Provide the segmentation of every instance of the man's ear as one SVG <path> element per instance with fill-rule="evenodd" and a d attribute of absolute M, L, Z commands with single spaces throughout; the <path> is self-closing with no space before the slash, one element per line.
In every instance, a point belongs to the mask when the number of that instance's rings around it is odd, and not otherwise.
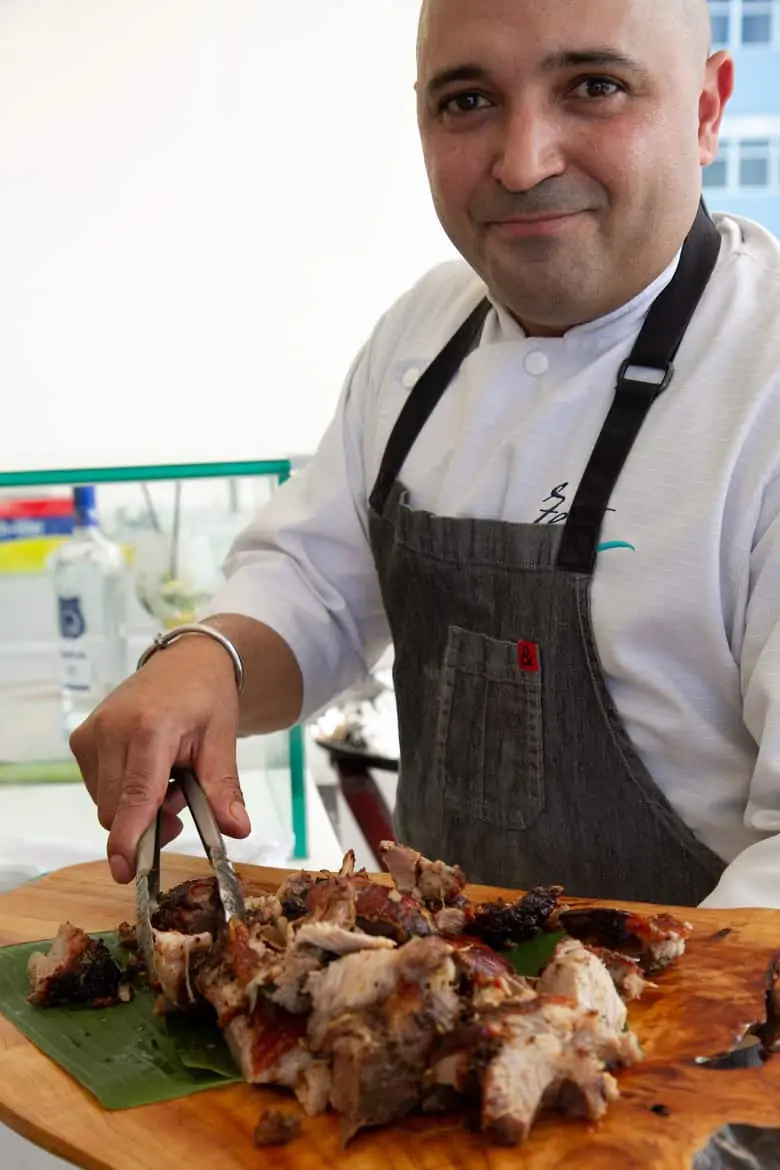
<path fill-rule="evenodd" d="M 719 133 L 726 106 L 734 91 L 735 68 L 733 59 L 727 51 L 723 50 L 716 53 L 709 58 L 706 65 L 705 79 L 699 102 L 699 160 L 701 166 L 706 166 L 714 160 L 718 152 Z"/>

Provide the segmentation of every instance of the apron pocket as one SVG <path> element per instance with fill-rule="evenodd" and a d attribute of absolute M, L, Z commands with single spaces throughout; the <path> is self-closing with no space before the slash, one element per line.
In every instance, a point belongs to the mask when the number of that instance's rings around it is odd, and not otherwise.
<path fill-rule="evenodd" d="M 449 627 L 437 720 L 434 770 L 436 783 L 445 806 L 497 827 L 521 830 L 529 828 L 544 809 L 542 694 L 541 671 L 536 650 L 532 648 L 531 670 L 520 668 L 521 649 L 517 642 L 501 641 L 453 626 Z"/>

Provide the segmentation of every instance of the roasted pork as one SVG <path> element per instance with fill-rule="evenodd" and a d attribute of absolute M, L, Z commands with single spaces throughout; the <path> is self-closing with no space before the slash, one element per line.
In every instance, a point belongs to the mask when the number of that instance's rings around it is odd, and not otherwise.
<path fill-rule="evenodd" d="M 682 922 L 669 913 L 649 917 L 619 909 L 595 907 L 563 910 L 556 917 L 557 924 L 568 934 L 591 946 L 606 948 L 636 958 L 645 974 L 651 974 L 663 970 L 684 953 L 686 940 L 691 932 L 690 924 Z"/>
<path fill-rule="evenodd" d="M 592 1120 L 600 1118 L 619 1090 L 614 1072 L 642 1058 L 637 1039 L 628 1028 L 626 1003 L 642 995 L 648 972 L 662 969 L 682 954 L 690 927 L 667 914 L 646 918 L 617 909 L 571 909 L 562 902 L 562 887 L 537 888 L 513 901 L 476 902 L 467 898 L 463 870 L 394 843 L 384 843 L 381 851 L 393 882 L 372 880 L 348 852 L 338 874 L 293 873 L 274 893 L 245 896 L 245 918 L 225 923 L 213 879 L 188 881 L 162 895 L 152 921 L 155 959 L 149 982 L 159 992 L 158 1011 L 213 1011 L 245 1081 L 291 1089 L 310 1117 L 331 1108 L 341 1116 L 345 1143 L 364 1128 L 388 1124 L 419 1108 L 474 1110 L 484 1133 L 495 1142 L 512 1146 L 523 1143 L 540 1112 L 549 1109 Z M 119 967 L 81 932 L 63 926 L 48 956 L 38 955 L 29 963 L 33 1003 L 56 1002 L 75 981 L 83 1002 L 108 1002 L 120 994 Z M 534 979 L 518 976 L 506 951 L 553 930 L 564 933 L 547 965 Z M 296 1125 L 268 1114 L 257 1131 L 260 1145 L 286 1141 Z M 133 928 L 122 924 L 121 942 L 132 949 Z"/>
<path fill-rule="evenodd" d="M 132 987 L 127 977 L 112 957 L 104 941 L 90 937 L 86 932 L 68 923 L 63 923 L 47 952 L 34 952 L 28 960 L 29 1002 L 39 1007 L 54 1007 L 79 1004 L 97 1008 L 101 1008 L 128 1001 L 132 996 Z"/>

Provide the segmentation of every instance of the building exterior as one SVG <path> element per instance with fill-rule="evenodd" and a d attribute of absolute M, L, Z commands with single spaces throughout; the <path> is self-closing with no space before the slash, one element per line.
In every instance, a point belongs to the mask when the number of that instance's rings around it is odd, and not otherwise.
<path fill-rule="evenodd" d="M 728 48 L 736 61 L 736 90 L 727 109 L 721 132 L 721 145 L 717 159 L 704 171 L 704 196 L 711 211 L 732 211 L 759 222 L 780 237 L 780 0 L 709 0 L 714 50 Z"/>

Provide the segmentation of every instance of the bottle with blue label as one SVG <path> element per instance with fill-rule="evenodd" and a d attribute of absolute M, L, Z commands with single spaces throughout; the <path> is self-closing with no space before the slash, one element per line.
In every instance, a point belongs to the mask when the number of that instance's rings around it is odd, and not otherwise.
<path fill-rule="evenodd" d="M 63 728 L 66 738 L 128 674 L 128 660 L 126 619 L 127 577 L 126 564 L 121 548 L 103 535 L 98 524 L 94 486 L 77 486 L 73 492 L 74 518 L 73 534 L 53 554 L 49 566 L 54 585 L 58 619 L 60 672 Z"/>

